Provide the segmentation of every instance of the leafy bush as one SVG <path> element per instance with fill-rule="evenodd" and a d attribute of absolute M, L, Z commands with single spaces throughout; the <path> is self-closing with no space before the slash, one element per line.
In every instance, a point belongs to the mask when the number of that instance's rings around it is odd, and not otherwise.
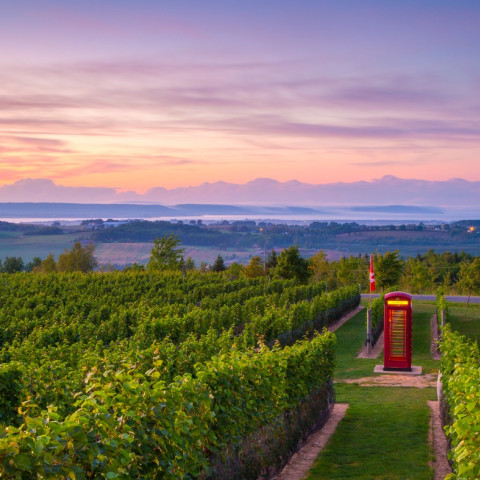
<path fill-rule="evenodd" d="M 378 339 L 381 335 L 384 329 L 384 294 L 382 294 L 373 300 L 371 305 L 372 315 L 371 319 L 372 327 L 372 346 L 376 343 Z"/>
<path fill-rule="evenodd" d="M 479 364 L 480 356 L 478 344 L 467 339 L 451 329 L 448 323 L 443 329 L 443 336 L 439 347 L 442 353 L 441 368 L 444 397 L 447 404 L 447 414 L 448 424 L 445 429 L 451 448 L 449 456 L 452 462 L 454 474 L 448 475 L 446 479 L 460 479 L 471 480 L 480 478 L 480 438 L 478 434 L 480 430 L 480 369 Z"/>
<path fill-rule="evenodd" d="M 19 364 L 12 363 L 10 364 L 0 364 L 0 424 L 16 424 L 18 420 L 18 416 L 17 411 L 23 396 L 22 370 Z"/>

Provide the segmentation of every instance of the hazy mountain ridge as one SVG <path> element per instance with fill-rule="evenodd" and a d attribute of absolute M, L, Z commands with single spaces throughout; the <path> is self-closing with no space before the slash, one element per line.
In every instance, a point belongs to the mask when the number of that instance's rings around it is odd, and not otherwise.
<path fill-rule="evenodd" d="M 256 179 L 244 184 L 236 184 L 224 182 L 206 183 L 196 186 L 180 187 L 172 189 L 161 187 L 152 188 L 143 195 L 135 192 L 121 192 L 114 188 L 98 187 L 71 187 L 59 185 L 48 179 L 26 179 L 0 187 L 0 202 L 110 203 L 162 204 L 167 205 L 193 204 L 263 205 L 278 206 L 284 205 L 318 207 L 325 205 L 373 206 L 378 205 L 407 205 L 421 207 L 471 207 L 480 203 L 480 182 L 472 182 L 462 179 L 453 179 L 446 181 L 432 181 L 413 179 L 402 179 L 391 176 L 385 176 L 380 179 L 347 183 L 341 182 L 315 185 L 296 181 L 281 182 L 266 178 Z"/>

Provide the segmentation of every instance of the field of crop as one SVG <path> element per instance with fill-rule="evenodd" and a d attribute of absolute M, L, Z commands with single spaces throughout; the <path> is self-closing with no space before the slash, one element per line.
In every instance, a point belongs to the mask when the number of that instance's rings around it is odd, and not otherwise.
<path fill-rule="evenodd" d="M 121 266 L 135 263 L 144 264 L 148 262 L 153 243 L 102 243 L 97 245 L 96 253 L 99 263 L 104 265 L 109 264 Z M 227 265 L 235 261 L 244 264 L 248 263 L 253 255 L 261 255 L 263 258 L 263 250 L 257 249 L 233 250 L 229 250 L 206 247 L 196 247 L 185 245 L 184 247 L 184 258 L 192 257 L 198 267 L 202 261 L 210 265 L 213 264 L 218 255 L 221 255 Z"/>
<path fill-rule="evenodd" d="M 90 478 L 254 478 L 274 471 L 292 455 L 299 441 L 327 417 L 334 380 L 337 400 L 351 404 L 346 415 L 307 478 L 363 478 L 431 479 L 431 446 L 428 439 L 429 411 L 426 401 L 436 399 L 435 378 L 439 362 L 430 357 L 430 319 L 436 308 L 432 303 L 414 302 L 413 363 L 422 366 L 424 376 L 399 387 L 380 379 L 372 370 L 381 359 L 356 359 L 365 335 L 365 312 L 360 312 L 333 334 L 320 331 L 359 304 L 358 287 L 348 287 L 325 293 L 323 284 L 298 285 L 293 280 L 231 279 L 227 274 L 159 273 L 150 271 L 79 274 L 0 274 L 0 477 L 5 478 L 85 479 Z M 478 348 L 462 344 L 462 339 L 446 337 L 448 355 L 442 362 L 451 408 L 461 413 L 457 400 L 472 393 L 474 373 L 451 366 L 465 356 L 465 368 L 478 368 Z M 477 339 L 480 329 L 478 306 L 450 305 L 450 325 Z M 477 427 L 477 401 L 466 399 L 469 422 L 460 415 L 450 432 L 457 458 L 466 454 L 457 431 L 463 427 L 466 434 Z M 476 457 L 468 462 L 475 476 L 476 472 Z M 474 446 L 476 439 L 463 437 Z"/>
<path fill-rule="evenodd" d="M 24 236 L 18 232 L 0 232 L 0 259 L 7 257 L 21 257 L 26 264 L 35 257 L 45 258 L 52 252 L 56 258 L 66 249 L 71 249 L 76 240 L 81 239 L 88 241 L 89 237 L 87 231 L 61 235 L 46 235 Z M 134 263 L 144 264 L 148 262 L 153 244 L 149 242 L 143 243 L 97 243 L 95 253 L 100 266 L 112 265 L 119 269 Z M 247 248 L 242 250 L 226 249 L 221 249 L 214 247 L 203 247 L 183 245 L 185 258 L 192 257 L 198 267 L 202 261 L 212 266 L 217 256 L 221 255 L 227 265 L 233 262 L 247 264 L 253 256 L 257 255 L 263 258 L 264 252 L 261 248 Z M 317 252 L 311 249 L 301 249 L 302 256 L 310 256 Z M 341 254 L 332 254 L 329 258 L 339 258 Z"/>
<path fill-rule="evenodd" d="M 157 274 L 153 272 L 115 272 L 87 274 L 4 274 L 0 276 L 0 325 L 0 477 L 7 478 L 253 478 L 286 460 L 302 437 L 328 413 L 333 371 L 335 338 L 331 333 L 314 333 L 359 304 L 358 288 L 345 288 L 325 294 L 323 285 L 297 285 L 291 280 L 246 279 L 234 280 L 219 274 L 199 275 Z"/>
<path fill-rule="evenodd" d="M 480 372 L 479 368 L 480 356 L 478 343 L 470 340 L 452 329 L 452 324 L 447 323 L 443 331 L 443 337 L 440 346 L 442 354 L 441 366 L 443 393 L 442 408 L 447 435 L 451 447 L 450 456 L 455 474 L 454 478 L 469 480 L 475 480 L 480 478 L 480 441 L 478 433 L 480 429 Z M 467 329 L 473 337 L 478 337 L 478 330 L 474 333 L 471 327 Z"/>

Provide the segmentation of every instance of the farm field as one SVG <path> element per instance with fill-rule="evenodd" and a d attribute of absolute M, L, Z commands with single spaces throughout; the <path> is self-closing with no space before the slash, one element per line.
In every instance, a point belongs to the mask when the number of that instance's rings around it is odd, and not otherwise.
<path fill-rule="evenodd" d="M 35 257 L 45 258 L 52 252 L 56 258 L 67 249 L 71 249 L 76 240 L 82 239 L 88 242 L 89 238 L 88 232 L 67 233 L 63 235 L 39 235 L 25 236 L 17 232 L 0 232 L 0 260 L 9 257 L 21 257 L 26 264 Z M 119 269 L 134 263 L 144 264 L 148 262 L 153 244 L 149 242 L 119 242 L 117 243 L 96 243 L 95 255 L 100 266 L 112 265 Z M 225 249 L 214 247 L 206 247 L 186 245 L 181 245 L 184 249 L 184 257 L 192 257 L 198 267 L 202 262 L 212 265 L 219 254 L 221 255 L 227 265 L 233 262 L 247 264 L 253 256 L 259 255 L 263 258 L 264 250 L 260 248 L 230 249 Z M 301 254 L 307 257 L 313 255 L 317 251 L 312 249 L 300 249 Z M 340 258 L 341 254 L 333 251 L 328 253 L 330 258 Z"/>
<path fill-rule="evenodd" d="M 30 261 L 35 257 L 45 258 L 49 253 L 53 253 L 56 257 L 66 249 L 70 249 L 76 240 L 81 239 L 89 241 L 89 233 L 68 233 L 63 235 L 23 236 L 15 232 L 0 232 L 0 259 L 10 256 L 22 257 L 26 263 Z M 152 246 L 152 242 L 129 242 L 107 243 L 97 242 L 95 254 L 98 259 L 100 265 L 113 265 L 119 269 L 134 263 L 145 264 L 148 260 Z M 253 256 L 259 255 L 262 259 L 264 252 L 263 248 L 227 249 L 215 247 L 184 245 L 185 251 L 185 258 L 191 256 L 197 266 L 203 261 L 211 265 L 219 254 L 227 265 L 233 262 L 247 264 Z M 318 248 L 300 248 L 300 253 L 305 257 L 310 257 L 321 249 L 325 251 L 329 260 L 338 260 L 345 256 L 356 255 L 362 255 L 372 250 L 372 244 L 367 240 L 359 242 L 351 242 L 346 239 L 341 242 L 326 240 L 318 244 Z M 376 252 L 384 252 L 399 249 L 402 256 L 406 257 L 424 253 L 431 249 L 441 252 L 447 249 L 443 244 L 413 243 L 409 245 L 394 243 L 383 243 L 374 247 Z M 466 245 L 457 247 L 457 252 L 463 248 L 466 252 L 476 255 L 480 255 L 480 247 Z M 273 247 L 268 246 L 267 253 Z M 278 246 L 277 251 L 282 249 Z"/>
<path fill-rule="evenodd" d="M 432 479 L 431 460 L 431 450 L 428 437 L 430 414 L 427 400 L 436 400 L 436 389 L 432 386 L 421 388 L 410 386 L 398 386 L 378 385 L 374 380 L 387 375 L 373 374 L 374 365 L 383 363 L 383 355 L 376 359 L 360 359 L 356 357 L 365 337 L 365 311 L 362 311 L 336 331 L 337 339 L 337 363 L 335 374 L 337 402 L 350 405 L 343 419 L 308 475 L 308 480 L 314 480 L 327 478 L 384 479 Z M 430 321 L 434 306 L 414 302 L 413 335 L 413 364 L 423 366 L 423 375 L 428 374 L 426 385 L 435 383 L 438 363 L 430 358 Z"/>
<path fill-rule="evenodd" d="M 37 257 L 44 258 L 51 252 L 57 256 L 66 248 L 70 248 L 75 240 L 93 241 L 96 245 L 100 265 L 114 265 L 117 269 L 133 263 L 146 263 L 154 239 L 168 233 L 177 235 L 181 243 L 186 249 L 185 256 L 191 256 L 198 265 L 202 261 L 211 264 L 219 254 L 228 264 L 234 261 L 245 264 L 255 255 L 263 256 L 264 248 L 267 253 L 272 249 L 280 250 L 291 245 L 297 245 L 304 257 L 309 257 L 321 250 L 326 252 L 330 260 L 338 260 L 344 256 L 363 255 L 367 252 L 383 253 L 398 250 L 403 258 L 425 254 L 428 250 L 458 252 L 463 251 L 475 255 L 480 255 L 480 234 L 468 235 L 464 225 L 454 227 L 456 231 L 420 230 L 406 230 L 370 227 L 353 224 L 337 224 L 333 222 L 322 226 L 271 225 L 260 227 L 253 222 L 247 225 L 208 225 L 196 226 L 163 222 L 133 222 L 110 228 L 95 230 L 88 223 L 83 225 L 63 225 L 58 227 L 64 234 L 32 235 L 32 229 L 42 229 L 41 225 L 17 225 L 17 231 L 11 231 L 11 225 L 3 224 L 0 230 L 0 259 L 10 256 L 22 257 L 26 263 Z"/>
<path fill-rule="evenodd" d="M 76 234 L 52 235 L 35 235 L 29 236 L 19 235 L 18 232 L 0 232 L 0 258 L 11 257 L 22 257 L 25 262 L 29 262 L 35 257 L 46 258 L 51 252 L 57 257 L 66 249 L 71 249 L 74 243 L 77 239 L 82 238 L 82 235 Z"/>
<path fill-rule="evenodd" d="M 95 253 L 100 265 L 111 264 L 121 266 L 135 263 L 142 264 L 146 264 L 149 259 L 152 247 L 152 243 L 101 243 L 97 245 Z M 251 257 L 257 255 L 263 256 L 263 250 L 257 249 L 229 250 L 206 247 L 198 247 L 186 245 L 181 245 L 184 249 L 184 258 L 192 257 L 198 267 L 202 261 L 210 265 L 213 264 L 218 255 L 221 255 L 227 265 L 235 261 L 244 264 L 248 263 Z"/>

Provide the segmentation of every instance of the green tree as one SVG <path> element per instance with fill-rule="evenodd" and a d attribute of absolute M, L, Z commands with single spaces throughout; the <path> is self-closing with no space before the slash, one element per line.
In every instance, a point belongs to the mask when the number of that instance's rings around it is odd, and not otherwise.
<path fill-rule="evenodd" d="M 313 275 L 313 279 L 315 282 L 326 281 L 330 273 L 331 267 L 324 250 L 319 250 L 316 254 L 311 257 L 310 262 L 309 268 Z"/>
<path fill-rule="evenodd" d="M 340 284 L 344 286 L 355 285 L 359 285 L 362 290 L 367 289 L 369 285 L 368 266 L 363 257 L 351 256 L 349 257 L 343 257 L 337 264 L 337 277 Z"/>
<path fill-rule="evenodd" d="M 402 283 L 406 289 L 414 293 L 421 293 L 432 289 L 432 280 L 429 272 L 429 268 L 419 259 L 414 259 L 409 257 L 406 262 L 405 265 L 402 278 Z"/>
<path fill-rule="evenodd" d="M 154 245 L 151 252 L 149 261 L 147 265 L 147 269 L 152 270 L 164 271 L 167 270 L 177 270 L 181 268 L 183 257 L 182 257 L 184 249 L 177 248 L 180 242 L 177 236 L 172 234 L 168 235 L 166 234 L 161 238 L 156 238 L 154 241 Z"/>
<path fill-rule="evenodd" d="M 196 267 L 195 262 L 191 256 L 188 256 L 186 260 L 185 261 L 185 270 L 188 271 L 192 271 L 196 269 Z"/>
<path fill-rule="evenodd" d="M 217 272 L 221 272 L 226 270 L 226 267 L 224 263 L 223 257 L 220 255 L 218 255 L 213 265 L 212 266 L 212 271 Z"/>
<path fill-rule="evenodd" d="M 237 262 L 233 262 L 228 268 L 228 272 L 233 278 L 237 278 L 241 275 L 243 274 L 244 266 L 241 264 Z"/>
<path fill-rule="evenodd" d="M 78 240 L 74 245 L 70 251 L 65 249 L 64 253 L 59 256 L 57 264 L 57 271 L 62 272 L 72 272 L 76 271 L 85 272 L 92 272 L 98 264 L 97 260 L 94 256 L 95 246 L 92 242 L 84 246 Z"/>
<path fill-rule="evenodd" d="M 2 271 L 5 273 L 15 273 L 20 272 L 24 270 L 24 262 L 22 258 L 20 257 L 6 257 L 3 263 Z"/>
<path fill-rule="evenodd" d="M 475 257 L 475 259 L 470 262 L 466 261 L 462 262 L 459 273 L 458 278 L 457 286 L 462 293 L 468 293 L 467 305 L 466 305 L 468 309 L 471 294 L 480 294 L 480 257 Z"/>
<path fill-rule="evenodd" d="M 57 270 L 57 266 L 53 253 L 50 253 L 41 263 L 37 270 L 34 270 L 44 273 L 49 273 L 54 272 Z"/>
<path fill-rule="evenodd" d="M 277 263 L 277 254 L 275 250 L 273 248 L 268 255 L 266 261 L 266 267 L 267 271 L 273 270 L 276 267 Z"/>
<path fill-rule="evenodd" d="M 264 265 L 262 261 L 260 256 L 253 256 L 250 261 L 249 264 L 244 267 L 243 271 L 244 275 L 248 278 L 254 278 L 262 276 L 265 274 Z"/>
<path fill-rule="evenodd" d="M 25 265 L 25 270 L 28 272 L 37 271 L 40 266 L 42 261 L 40 257 L 36 256 L 29 262 Z"/>
<path fill-rule="evenodd" d="M 403 262 L 399 255 L 398 250 L 391 252 L 387 251 L 384 255 L 380 254 L 376 256 L 374 265 L 376 284 L 383 290 L 398 284 L 402 274 L 403 266 Z"/>
<path fill-rule="evenodd" d="M 281 278 L 288 279 L 292 279 L 294 278 L 303 283 L 307 281 L 309 277 L 308 262 L 300 256 L 299 250 L 297 246 L 292 246 L 282 250 L 278 256 L 277 265 L 275 269 L 275 276 Z"/>

